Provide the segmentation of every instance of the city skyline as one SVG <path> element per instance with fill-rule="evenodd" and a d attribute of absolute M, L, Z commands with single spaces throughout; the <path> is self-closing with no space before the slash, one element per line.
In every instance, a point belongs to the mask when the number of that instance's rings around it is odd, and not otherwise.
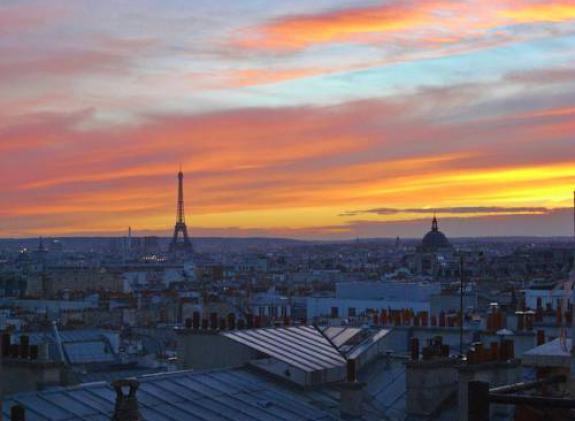
<path fill-rule="evenodd" d="M 271 6 L 252 0 L 231 4 L 219 1 L 167 2 L 149 0 L 139 8 L 126 1 L 100 3 L 55 1 L 6 1 L 0 8 L 0 86 L 3 92 L 0 115 L 0 192 L 6 205 L 0 209 L 0 237 L 118 234 L 132 226 L 135 231 L 169 236 L 173 228 L 176 193 L 175 177 L 180 162 L 186 177 L 186 221 L 191 236 L 265 236 L 319 239 L 367 237 L 420 237 L 436 211 L 442 228 L 450 236 L 572 235 L 575 132 L 575 4 L 570 1 L 381 1 L 291 1 Z"/>

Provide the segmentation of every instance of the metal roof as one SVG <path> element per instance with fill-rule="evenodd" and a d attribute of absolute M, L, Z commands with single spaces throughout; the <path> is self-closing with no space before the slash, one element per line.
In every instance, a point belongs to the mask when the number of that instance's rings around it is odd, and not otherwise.
<path fill-rule="evenodd" d="M 345 365 L 345 360 L 323 335 L 314 328 L 305 326 L 296 326 L 283 328 L 269 328 L 223 332 L 223 335 L 233 340 L 307 372 L 311 372 Z"/>
<path fill-rule="evenodd" d="M 105 363 L 118 362 L 118 358 L 114 350 L 113 342 L 117 340 L 118 334 L 113 331 L 98 329 L 85 329 L 81 330 L 63 330 L 59 332 L 66 361 L 70 364 Z M 48 343 L 48 350 L 51 359 L 60 361 L 61 359 L 52 330 L 42 332 L 31 332 L 27 334 L 32 345 L 38 345 L 42 343 Z M 13 340 L 17 341 L 24 333 L 16 333 Z"/>
<path fill-rule="evenodd" d="M 59 335 L 62 342 L 78 342 L 91 341 L 105 337 L 111 340 L 111 338 L 118 335 L 116 331 L 101 329 L 80 329 L 76 330 L 59 330 Z M 39 344 L 46 341 L 55 341 L 52 329 L 44 331 L 36 332 L 24 332 L 14 333 L 13 336 L 16 340 L 24 334 L 28 336 L 31 344 Z"/>
<path fill-rule="evenodd" d="M 335 346 L 340 347 L 353 338 L 363 330 L 361 328 L 343 327 L 329 327 L 322 332 L 332 341 Z"/>
<path fill-rule="evenodd" d="M 70 364 L 98 363 L 111 362 L 116 362 L 117 360 L 116 356 L 111 349 L 107 341 L 102 340 L 97 341 L 77 342 L 64 343 L 63 346 L 65 354 Z"/>
<path fill-rule="evenodd" d="M 298 420 L 333 421 L 339 419 L 310 404 L 302 397 L 245 369 L 229 369 L 198 373 L 189 371 L 146 376 L 139 379 L 141 383 L 137 393 L 140 411 L 144 420 L 187 420 L 220 421 L 251 420 L 256 421 L 281 420 Z M 15 404 L 25 405 L 28 421 L 40 421 L 97 420 L 108 421 L 113 413 L 115 400 L 115 393 L 108 383 L 95 383 L 69 388 L 9 396 L 5 398 L 3 408 L 5 419 L 9 420 L 10 407 Z"/>

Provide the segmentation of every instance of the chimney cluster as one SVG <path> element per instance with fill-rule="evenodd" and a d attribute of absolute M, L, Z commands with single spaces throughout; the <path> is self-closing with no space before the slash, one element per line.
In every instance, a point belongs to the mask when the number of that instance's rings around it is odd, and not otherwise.
<path fill-rule="evenodd" d="M 236 319 L 235 313 L 230 313 L 225 317 L 218 317 L 218 313 L 213 312 L 209 314 L 208 318 L 202 318 L 200 312 L 193 312 L 192 318 L 185 319 L 185 328 L 196 330 L 210 330 L 214 331 L 251 329 L 272 326 L 276 327 L 289 326 L 293 323 L 290 318 L 286 317 L 280 320 L 248 314 L 243 319 Z"/>
<path fill-rule="evenodd" d="M 390 309 L 372 313 L 372 319 L 373 325 L 386 327 L 387 326 L 400 327 L 398 326 L 429 327 L 458 327 L 461 323 L 460 318 L 458 313 L 447 313 L 442 311 L 437 315 L 431 315 L 426 311 L 420 311 L 416 313 L 413 309 L 405 309 L 395 310 Z"/>
<path fill-rule="evenodd" d="M 545 342 L 545 331 L 543 330 L 538 330 L 537 333 L 537 346 L 543 345 Z"/>
<path fill-rule="evenodd" d="M 440 358 L 448 358 L 450 350 L 449 345 L 443 343 L 443 336 L 436 336 L 431 339 L 427 339 L 427 344 L 422 350 L 422 356 L 423 360 L 430 360 Z M 414 350 L 415 346 L 412 341 L 412 358 L 414 355 Z"/>
<path fill-rule="evenodd" d="M 504 328 L 505 326 L 505 316 L 503 312 L 499 307 L 498 303 L 490 303 L 490 310 L 487 316 L 486 330 L 490 332 L 495 332 Z"/>
<path fill-rule="evenodd" d="M 490 343 L 490 348 L 485 348 L 482 342 L 475 342 L 472 348 L 467 353 L 467 364 L 476 364 L 495 361 L 506 361 L 514 359 L 514 341 L 505 339 L 500 342 L 495 341 Z"/>
<path fill-rule="evenodd" d="M 2 334 L 1 341 L 1 353 L 3 358 L 19 359 L 26 360 L 37 360 L 39 355 L 39 347 L 36 345 L 30 345 L 28 335 L 21 335 L 20 338 L 19 344 L 12 344 L 11 334 L 6 332 Z"/>
<path fill-rule="evenodd" d="M 515 312 L 517 323 L 516 332 L 529 331 L 533 331 L 533 325 L 535 318 L 535 314 L 532 310 L 522 311 L 524 310 L 519 310 Z"/>
<path fill-rule="evenodd" d="M 560 326 L 564 324 L 571 325 L 573 320 L 573 304 L 569 301 L 568 301 L 566 310 L 564 311 L 561 303 L 561 299 L 557 299 L 555 310 L 553 308 L 553 304 L 547 301 L 545 308 L 543 307 L 542 298 L 538 296 L 537 303 L 534 317 L 536 322 L 542 322 L 545 316 L 555 317 L 556 325 Z"/>

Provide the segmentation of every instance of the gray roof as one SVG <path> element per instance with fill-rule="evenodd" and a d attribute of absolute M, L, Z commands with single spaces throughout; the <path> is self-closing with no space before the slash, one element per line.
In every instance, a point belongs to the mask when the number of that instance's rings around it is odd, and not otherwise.
<path fill-rule="evenodd" d="M 270 328 L 232 331 L 221 333 L 226 337 L 243 344 L 293 366 L 309 372 L 341 366 L 345 365 L 345 360 L 341 355 L 319 331 L 312 327 L 304 326 L 295 326 L 283 328 Z"/>
<path fill-rule="evenodd" d="M 112 338 L 118 335 L 113 331 L 98 329 L 83 329 L 81 330 L 63 330 L 59 332 L 65 356 L 66 362 L 70 364 L 109 363 L 118 362 L 118 357 L 114 351 L 112 342 Z M 49 354 L 51 359 L 59 361 L 61 360 L 60 354 L 52 330 L 41 332 L 32 332 L 28 333 L 30 344 L 35 345 L 43 343 L 48 343 Z M 25 333 L 13 334 L 15 341 Z"/>
<path fill-rule="evenodd" d="M 363 330 L 361 328 L 345 327 L 329 327 L 324 330 L 324 334 L 330 339 L 335 346 L 340 347 L 353 338 Z"/>
<path fill-rule="evenodd" d="M 572 353 L 571 355 L 572 341 L 569 337 L 564 340 L 557 338 L 556 339 L 526 351 L 521 358 L 523 365 L 534 367 L 562 367 L 569 368 L 571 365 Z"/>
<path fill-rule="evenodd" d="M 117 334 L 115 331 L 102 329 L 78 329 L 76 330 L 59 330 L 59 334 L 62 342 L 81 342 L 92 341 L 104 337 L 108 338 Z M 54 341 L 53 331 L 50 328 L 49 330 L 37 332 L 22 332 L 13 334 L 13 337 L 17 339 L 24 334 L 28 336 L 31 344 L 39 344 L 46 341 Z"/>
<path fill-rule="evenodd" d="M 199 373 L 189 371 L 147 376 L 140 378 L 141 384 L 137 394 L 141 414 L 145 420 L 212 420 L 217 421 L 254 420 L 305 420 L 328 421 L 339 419 L 307 402 L 295 393 L 245 369 L 229 369 Z M 98 420 L 108 421 L 113 413 L 115 393 L 109 384 L 101 382 L 70 388 L 9 396 L 5 398 L 3 408 L 5 419 L 9 419 L 10 406 L 20 403 L 26 407 L 28 421 Z"/>
<path fill-rule="evenodd" d="M 337 385 L 326 385 L 309 389 L 295 388 L 288 383 L 247 367 L 202 372 L 184 371 L 139 377 L 141 384 L 137 395 L 144 420 L 210 420 L 218 421 L 245 420 L 264 421 L 301 420 L 332 421 L 341 420 L 339 413 L 340 392 Z M 26 407 L 28 421 L 109 420 L 113 412 L 115 393 L 107 383 L 100 382 L 69 388 L 9 396 L 5 398 L 3 410 L 6 421 L 12 405 L 19 403 Z M 428 417 L 418 417 L 407 414 L 406 371 L 404 360 L 382 358 L 377 360 L 360 370 L 358 378 L 366 384 L 362 416 L 359 421 L 391 420 L 396 421 L 421 421 L 426 420 L 446 421 L 456 418 L 456 405 L 452 403 L 438 414 Z"/>

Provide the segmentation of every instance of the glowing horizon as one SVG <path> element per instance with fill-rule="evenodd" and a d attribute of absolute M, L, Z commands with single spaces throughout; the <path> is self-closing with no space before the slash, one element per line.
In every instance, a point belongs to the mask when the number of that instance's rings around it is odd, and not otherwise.
<path fill-rule="evenodd" d="M 448 236 L 517 235 L 572 235 L 571 209 L 575 177 L 575 5 L 572 1 L 508 0 L 448 1 L 284 1 L 273 6 L 250 0 L 235 3 L 212 1 L 185 2 L 149 0 L 141 7 L 121 2 L 9 0 L 0 5 L 0 179 L 0 237 L 119 234 L 130 224 L 138 233 L 170 234 L 175 221 L 176 176 L 180 162 L 184 167 L 187 222 L 191 235 L 274 236 L 301 238 L 334 238 L 420 236 L 427 228 L 434 209 Z"/>

